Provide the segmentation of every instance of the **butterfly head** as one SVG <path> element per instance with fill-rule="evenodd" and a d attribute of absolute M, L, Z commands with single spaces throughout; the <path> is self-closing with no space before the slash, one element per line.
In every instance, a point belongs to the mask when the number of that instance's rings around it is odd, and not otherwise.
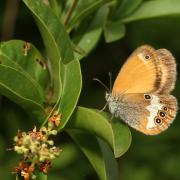
<path fill-rule="evenodd" d="M 107 103 L 109 107 L 109 111 L 114 115 L 112 116 L 118 117 L 119 113 L 120 102 L 118 97 L 114 96 L 113 96 L 111 92 L 106 92 L 105 98 L 106 98 Z"/>

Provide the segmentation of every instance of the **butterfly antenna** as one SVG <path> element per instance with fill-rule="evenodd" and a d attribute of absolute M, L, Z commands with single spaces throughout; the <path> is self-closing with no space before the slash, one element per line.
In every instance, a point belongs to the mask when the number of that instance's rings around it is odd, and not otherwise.
<path fill-rule="evenodd" d="M 109 81 L 110 89 L 110 94 L 112 91 L 112 76 L 111 72 L 108 73 L 109 77 Z"/>
<path fill-rule="evenodd" d="M 107 91 L 109 92 L 110 90 L 103 82 L 96 78 L 94 78 L 92 79 L 100 83 L 106 90 Z"/>

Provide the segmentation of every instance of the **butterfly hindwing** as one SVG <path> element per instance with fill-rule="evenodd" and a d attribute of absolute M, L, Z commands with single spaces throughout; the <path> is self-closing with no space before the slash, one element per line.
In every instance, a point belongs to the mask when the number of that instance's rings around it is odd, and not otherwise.
<path fill-rule="evenodd" d="M 160 133 L 166 130 L 174 120 L 177 112 L 177 102 L 175 97 L 171 95 L 164 95 L 154 94 L 150 94 L 151 98 L 152 99 L 148 100 L 145 101 L 149 101 L 150 104 L 148 106 L 144 106 L 147 111 L 148 109 L 149 115 L 143 119 L 141 117 L 140 123 L 137 129 L 138 130 L 146 134 L 153 135 L 159 134 Z"/>
<path fill-rule="evenodd" d="M 114 116 L 119 117 L 126 123 L 130 126 L 139 131 L 145 134 L 153 135 L 158 134 L 162 132 L 168 128 L 168 127 L 173 121 L 176 115 L 177 109 L 177 102 L 175 97 L 171 95 L 148 94 L 138 93 L 128 93 L 130 94 L 125 94 L 121 96 L 115 95 L 117 96 L 110 96 L 109 100 L 108 98 L 109 108 L 111 112 Z"/>

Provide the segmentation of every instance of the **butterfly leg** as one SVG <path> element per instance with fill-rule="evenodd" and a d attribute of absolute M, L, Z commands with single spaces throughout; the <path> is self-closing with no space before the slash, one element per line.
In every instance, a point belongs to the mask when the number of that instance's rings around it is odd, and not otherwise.
<path fill-rule="evenodd" d="M 115 116 L 113 115 L 115 114 L 111 114 L 111 116 L 110 120 L 112 121 Z"/>
<path fill-rule="evenodd" d="M 104 111 L 106 108 L 108 104 L 107 102 L 102 109 L 98 111 L 100 112 Z"/>

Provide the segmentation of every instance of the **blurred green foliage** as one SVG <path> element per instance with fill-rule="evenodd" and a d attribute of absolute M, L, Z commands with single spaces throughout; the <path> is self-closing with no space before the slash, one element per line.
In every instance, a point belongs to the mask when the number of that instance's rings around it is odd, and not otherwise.
<path fill-rule="evenodd" d="M 149 44 L 157 48 L 166 48 L 172 52 L 176 58 L 178 64 L 180 57 L 180 41 L 178 41 L 180 29 L 180 16 L 166 17 L 161 17 L 136 21 L 129 23 L 123 29 L 123 34 L 119 35 L 113 31 L 115 36 L 108 36 L 110 30 L 104 29 L 106 40 L 102 35 L 99 44 L 90 54 L 81 61 L 83 84 L 82 92 L 80 98 L 79 105 L 91 108 L 96 108 L 101 109 L 105 103 L 105 90 L 95 82 L 91 80 L 96 77 L 102 80 L 108 85 L 109 83 L 108 72 L 111 72 L 114 80 L 121 66 L 130 53 L 138 46 L 144 44 Z M 180 127 L 180 117 L 178 113 L 176 120 L 167 131 L 158 136 L 146 136 L 131 129 L 132 135 L 132 143 L 130 148 L 127 153 L 122 156 L 118 161 L 119 165 L 120 180 L 149 180 L 153 179 L 160 180 L 180 180 L 180 135 L 179 131 Z M 6 180 L 15 179 L 11 173 L 18 160 L 18 156 L 11 152 L 5 150 L 12 147 L 12 140 L 18 129 L 27 130 L 35 124 L 37 120 L 32 121 L 31 114 L 27 114 L 23 109 L 5 97 L 1 97 L 0 102 L 0 117 L 1 121 L 0 132 L 0 179 Z M 88 161 L 71 139 L 64 131 L 57 137 L 56 141 L 63 150 L 60 159 L 55 161 L 47 179 L 54 180 L 58 179 L 67 180 L 78 180 L 99 179 Z M 40 50 L 45 50 L 38 30 L 29 12 L 21 2 L 20 4 L 13 39 L 20 39 L 31 42 L 37 46 Z M 180 101 L 180 78 L 178 74 L 176 87 L 173 93 Z M 5 9 L 5 0 L 1 0 L 0 5 L 1 12 L 0 26 L 2 29 L 3 13 Z M 171 1 L 163 0 L 169 3 L 169 6 L 166 6 L 167 9 L 171 7 Z M 121 26 L 121 22 L 117 21 L 117 27 Z M 180 5 L 176 7 L 176 12 L 179 8 L 180 15 Z M 74 42 L 80 43 L 77 37 Z M 81 31 L 76 32 L 80 37 Z M 109 27 L 110 22 L 104 27 Z M 98 32 L 102 32 L 102 29 L 98 29 Z M 180 72 L 180 68 L 178 65 L 178 72 Z M 92 29 L 95 27 L 92 24 Z M 108 44 L 107 42 L 113 42 Z M 154 2 L 159 0 L 154 0 Z M 118 40 L 114 42 L 111 41 Z"/>

